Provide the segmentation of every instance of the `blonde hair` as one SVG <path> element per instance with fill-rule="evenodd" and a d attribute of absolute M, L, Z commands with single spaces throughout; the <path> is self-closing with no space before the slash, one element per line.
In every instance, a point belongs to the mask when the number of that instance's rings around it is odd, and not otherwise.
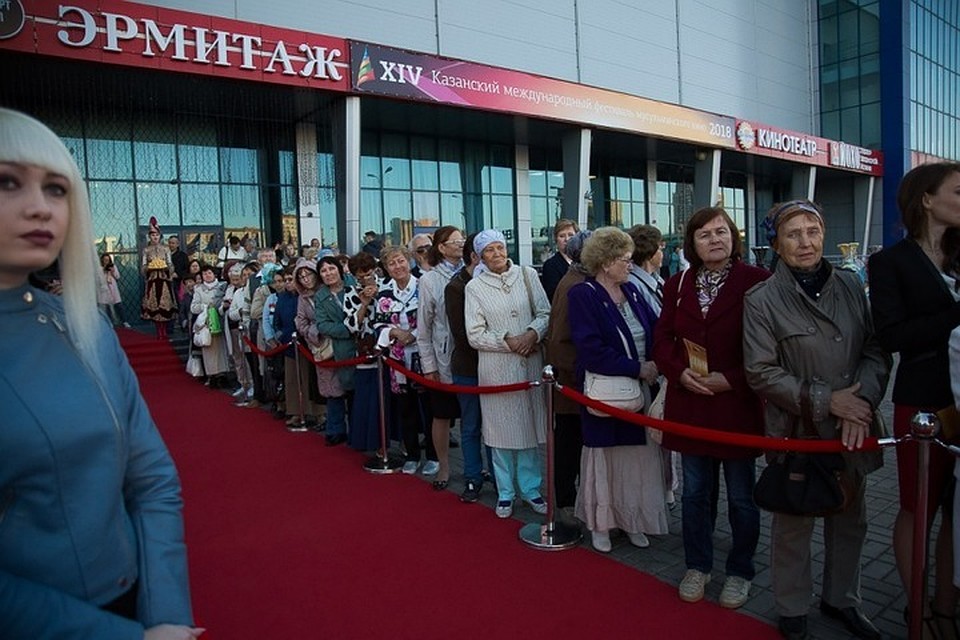
<path fill-rule="evenodd" d="M 627 253 L 633 254 L 634 248 L 634 242 L 628 233 L 616 227 L 609 226 L 597 229 L 584 242 L 580 257 L 580 261 L 583 266 L 590 274 L 595 276 L 606 266 L 613 263 L 617 259 Z"/>
<path fill-rule="evenodd" d="M 23 113 L 0 107 L 0 161 L 34 165 L 64 176 L 69 182 L 68 202 L 69 210 L 69 221 L 63 246 L 59 258 L 63 302 L 69 336 L 84 360 L 101 377 L 102 368 L 99 363 L 101 318 L 96 305 L 97 285 L 101 272 L 94 242 L 92 219 L 87 189 L 73 156 L 57 135 L 41 122 Z"/>

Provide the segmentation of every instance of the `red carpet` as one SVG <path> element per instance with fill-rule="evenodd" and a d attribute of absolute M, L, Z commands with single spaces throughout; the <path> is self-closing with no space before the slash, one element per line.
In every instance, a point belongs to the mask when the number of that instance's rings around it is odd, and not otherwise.
<path fill-rule="evenodd" d="M 177 359 L 167 344 L 167 358 L 160 357 L 155 340 L 124 330 L 120 336 L 133 362 L 143 364 L 151 374 L 141 377 L 144 395 L 177 463 L 182 478 L 196 622 L 208 628 L 207 640 L 388 638 L 426 640 L 445 638 L 663 638 L 681 636 L 720 638 L 777 638 L 774 627 L 707 602 L 691 605 L 678 601 L 675 588 L 582 548 L 553 554 L 532 549 L 517 540 L 518 520 L 498 520 L 486 506 L 461 504 L 453 492 L 436 493 L 421 479 L 404 476 L 374 476 L 361 470 L 364 457 L 343 447 L 327 448 L 315 433 L 291 434 L 262 410 L 234 408 L 227 394 L 207 389 L 181 372 L 158 374 Z M 148 360 L 141 360 L 141 351 L 154 352 Z"/>

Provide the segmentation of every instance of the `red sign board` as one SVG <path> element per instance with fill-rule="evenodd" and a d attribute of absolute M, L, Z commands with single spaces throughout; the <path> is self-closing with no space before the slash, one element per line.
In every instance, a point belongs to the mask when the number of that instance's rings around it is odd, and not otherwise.
<path fill-rule="evenodd" d="M 864 173 L 879 176 L 883 173 L 881 152 L 846 143 L 781 129 L 739 119 L 736 125 L 736 143 L 738 148 L 745 152 L 821 166 Z"/>
<path fill-rule="evenodd" d="M 8 0 L 9 10 L 0 9 L 0 49 L 4 49 L 106 63 L 232 78 L 341 91 L 349 91 L 349 49 L 344 39 L 115 0 L 88 1 L 68 3 L 45 0 Z"/>

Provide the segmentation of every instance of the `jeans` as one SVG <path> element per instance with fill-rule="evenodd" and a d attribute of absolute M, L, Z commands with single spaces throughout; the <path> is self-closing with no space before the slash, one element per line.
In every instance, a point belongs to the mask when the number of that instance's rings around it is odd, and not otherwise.
<path fill-rule="evenodd" d="M 325 431 L 327 436 L 342 435 L 346 434 L 346 412 L 347 396 L 327 398 L 326 423 Z"/>
<path fill-rule="evenodd" d="M 755 480 L 755 462 L 754 458 L 740 459 L 721 459 L 712 457 L 682 454 L 683 483 L 682 512 L 682 535 L 687 568 L 710 574 L 713 567 L 713 545 L 712 536 L 716 520 L 719 491 L 719 473 L 722 464 L 727 491 L 728 517 L 732 534 L 732 546 L 726 562 L 726 575 L 752 580 L 755 574 L 753 559 L 759 539 L 760 515 L 752 496 Z"/>
<path fill-rule="evenodd" d="M 515 498 L 514 479 L 515 474 L 521 497 L 527 500 L 532 500 L 541 496 L 540 487 L 542 481 L 539 457 L 537 448 L 519 449 L 509 449 L 493 448 L 494 473 L 496 478 L 499 501 L 511 501 Z"/>
<path fill-rule="evenodd" d="M 482 454 L 481 410 L 479 396 L 475 394 L 458 393 L 457 397 L 459 402 L 461 415 L 461 449 L 464 460 L 464 480 L 478 483 L 482 481 L 482 471 L 483 467 Z M 477 386 L 479 380 L 475 377 L 453 375 L 453 383 L 457 385 L 470 386 Z M 491 448 L 485 446 L 489 469 L 493 467 Z"/>

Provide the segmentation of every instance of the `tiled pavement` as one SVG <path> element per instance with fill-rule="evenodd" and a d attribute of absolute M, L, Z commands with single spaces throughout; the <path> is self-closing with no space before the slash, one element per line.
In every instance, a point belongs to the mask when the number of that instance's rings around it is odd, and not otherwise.
<path fill-rule="evenodd" d="M 875 622 L 885 638 L 906 638 L 907 631 L 902 617 L 907 598 L 896 571 L 891 544 L 891 530 L 899 506 L 894 452 L 886 448 L 884 468 L 868 476 L 867 503 L 869 526 L 863 556 L 862 584 L 863 612 Z M 612 535 L 613 551 L 605 556 L 611 561 L 619 562 L 656 577 L 672 586 L 677 586 L 685 571 L 681 536 L 680 510 L 679 505 L 669 513 L 670 535 L 651 537 L 651 546 L 645 550 L 633 547 L 624 535 Z M 752 587 L 750 600 L 740 611 L 776 626 L 777 617 L 774 606 L 770 572 L 770 514 L 762 512 L 761 536 L 755 560 L 758 572 Z M 808 621 L 811 637 L 823 640 L 839 640 L 851 637 L 839 623 L 821 616 L 818 607 L 823 565 L 822 527 L 817 525 L 813 543 L 813 572 L 815 584 Z M 725 497 L 721 495 L 721 509 L 714 538 L 715 550 L 714 578 L 706 590 L 706 598 L 714 603 L 718 600 L 724 576 L 724 561 L 730 545 L 730 529 L 726 518 Z M 451 449 L 452 476 L 448 490 L 459 494 L 462 490 L 462 460 L 459 449 Z M 515 508 L 514 520 L 525 522 L 541 522 L 543 517 L 535 515 L 526 505 Z M 485 485 L 480 503 L 492 510 L 497 496 Z M 881 409 L 889 426 L 892 422 L 892 406 L 886 401 Z M 592 551 L 587 530 L 583 526 L 584 546 Z M 479 505 L 463 505 L 463 508 L 474 508 Z"/>

